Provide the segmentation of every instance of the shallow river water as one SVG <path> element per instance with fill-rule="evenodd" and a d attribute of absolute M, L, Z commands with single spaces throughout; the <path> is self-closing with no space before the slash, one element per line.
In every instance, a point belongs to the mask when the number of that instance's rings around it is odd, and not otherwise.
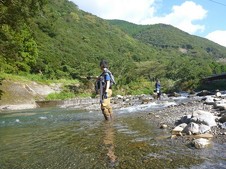
<path fill-rule="evenodd" d="M 14 111 L 0 114 L 0 169 L 99 169 L 110 168 L 141 169 L 146 168 L 150 169 L 175 168 L 190 168 L 194 169 L 205 168 L 226 168 L 226 149 L 225 144 L 212 144 L 211 148 L 201 149 L 196 149 L 184 144 L 178 143 L 176 139 L 171 139 L 169 130 L 164 130 L 160 129 L 150 121 L 139 117 L 143 112 L 133 108 L 124 109 L 115 111 L 115 120 L 112 122 L 104 122 L 102 114 L 98 111 L 81 111 L 69 109 L 51 108 L 39 109 L 21 111 Z"/>

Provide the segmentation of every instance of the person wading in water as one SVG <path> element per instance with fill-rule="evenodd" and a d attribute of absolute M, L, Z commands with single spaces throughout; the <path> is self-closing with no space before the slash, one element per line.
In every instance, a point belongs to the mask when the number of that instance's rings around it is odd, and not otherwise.
<path fill-rule="evenodd" d="M 100 99 L 101 109 L 104 116 L 105 120 L 111 120 L 113 119 L 113 115 L 112 108 L 110 104 L 110 98 L 112 95 L 112 91 L 111 87 L 114 82 L 114 78 L 112 74 L 108 69 L 108 65 L 107 61 L 103 60 L 101 60 L 100 65 L 100 67 L 102 71 L 101 75 L 97 78 L 96 86 L 96 90 L 98 88 L 100 91 Z"/>

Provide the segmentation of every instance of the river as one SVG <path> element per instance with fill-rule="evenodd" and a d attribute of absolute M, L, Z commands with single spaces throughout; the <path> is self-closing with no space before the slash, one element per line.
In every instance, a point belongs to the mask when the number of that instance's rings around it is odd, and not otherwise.
<path fill-rule="evenodd" d="M 28 110 L 13 111 L 0 114 L 0 168 L 3 169 L 99 169 L 112 168 L 141 169 L 146 168 L 150 169 L 175 168 L 182 169 L 186 168 L 197 169 L 215 168 L 220 169 L 226 168 L 226 149 L 225 145 L 213 143 L 210 148 L 202 149 L 196 149 L 184 144 L 178 143 L 176 139 L 171 139 L 170 131 L 160 129 L 150 121 L 139 117 L 142 113 L 146 113 L 142 106 L 138 106 L 121 109 L 115 111 L 115 120 L 111 122 L 104 121 L 100 111 L 87 111 L 57 108 L 43 108 Z M 162 108 L 167 105 L 158 104 L 145 106 L 153 112 L 158 108 Z"/>

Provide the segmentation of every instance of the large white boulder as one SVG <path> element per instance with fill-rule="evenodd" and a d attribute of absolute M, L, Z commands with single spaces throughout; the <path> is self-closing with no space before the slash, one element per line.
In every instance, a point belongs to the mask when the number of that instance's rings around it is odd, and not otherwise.
<path fill-rule="evenodd" d="M 207 125 L 211 127 L 213 126 L 217 126 L 215 119 L 215 116 L 209 112 L 207 111 L 201 110 L 197 110 L 195 111 L 194 111 L 191 120 L 190 118 L 190 122 L 198 123 L 199 124 L 203 124 Z"/>

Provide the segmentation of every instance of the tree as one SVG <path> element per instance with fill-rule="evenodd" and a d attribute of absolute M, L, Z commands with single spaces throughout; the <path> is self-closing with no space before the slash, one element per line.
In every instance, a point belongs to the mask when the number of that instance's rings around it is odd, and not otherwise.
<path fill-rule="evenodd" d="M 21 70 L 26 71 L 30 71 L 30 69 L 35 63 L 35 58 L 37 57 L 38 51 L 37 46 L 32 34 L 30 27 L 30 23 L 32 22 L 32 18 L 42 7 L 46 2 L 46 0 L 0 0 L 0 7 L 1 8 L 0 15 L 0 21 L 1 19 L 0 28 L 0 49 L 2 60 L 5 60 L 7 64 L 11 65 L 8 73 L 11 73 L 15 71 Z"/>
<path fill-rule="evenodd" d="M 48 0 L 1 0 L 0 2 L 0 6 L 1 10 L 0 15 L 1 24 L 3 25 L 7 25 L 11 27 L 15 30 L 16 29 L 20 29 L 20 26 L 23 25 L 24 22 L 28 23 L 30 18 L 36 14 L 43 6 L 47 1 Z"/>

